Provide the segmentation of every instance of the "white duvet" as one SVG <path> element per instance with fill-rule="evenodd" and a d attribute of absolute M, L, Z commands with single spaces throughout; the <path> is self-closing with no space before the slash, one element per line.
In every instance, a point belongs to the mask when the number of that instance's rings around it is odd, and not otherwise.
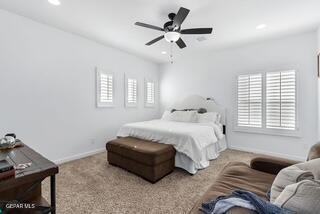
<path fill-rule="evenodd" d="M 162 120 L 152 120 L 150 121 L 140 122 L 127 124 L 121 127 L 117 135 L 119 137 L 125 137 L 130 136 L 166 144 L 171 144 L 178 152 L 182 153 L 188 157 L 197 165 L 201 165 L 201 163 L 209 161 L 206 148 L 213 144 L 214 144 L 224 137 L 222 130 L 220 126 L 214 123 L 192 123 L 178 122 Z"/>

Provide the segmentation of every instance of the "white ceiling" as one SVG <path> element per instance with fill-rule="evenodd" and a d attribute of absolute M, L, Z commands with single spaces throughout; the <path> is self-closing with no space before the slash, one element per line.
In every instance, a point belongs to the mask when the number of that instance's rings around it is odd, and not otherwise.
<path fill-rule="evenodd" d="M 61 0 L 61 6 L 53 6 L 46 0 L 0 0 L 0 8 L 28 17 L 40 22 L 74 33 L 110 46 L 116 47 L 160 63 L 168 61 L 168 55 L 161 55 L 162 51 L 170 52 L 170 44 L 163 40 L 150 47 L 143 45 L 147 42 L 159 36 L 161 32 L 135 26 L 134 22 L 139 21 L 162 27 L 164 23 L 168 21 L 167 14 L 171 12 L 177 12 L 180 6 L 190 9 L 189 15 L 183 24 L 182 28 L 204 27 L 213 27 L 214 31 L 213 35 L 206 36 L 207 40 L 200 42 L 196 40 L 197 35 L 182 35 L 188 47 L 181 51 L 174 45 L 174 53 L 179 56 L 196 51 L 207 49 L 218 49 L 255 41 L 259 41 L 274 37 L 315 29 L 320 23 L 320 0 L 194 0 Z M 267 28 L 263 30 L 255 29 L 258 24 L 267 24 Z"/>

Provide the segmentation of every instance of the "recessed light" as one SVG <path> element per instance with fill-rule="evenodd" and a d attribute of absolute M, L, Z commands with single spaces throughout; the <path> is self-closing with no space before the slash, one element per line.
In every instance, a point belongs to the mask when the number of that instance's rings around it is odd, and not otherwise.
<path fill-rule="evenodd" d="M 266 28 L 268 26 L 265 24 L 261 24 L 257 26 L 256 27 L 257 30 L 262 30 Z"/>
<path fill-rule="evenodd" d="M 58 0 L 49 0 L 47 1 L 53 5 L 57 6 L 61 4 L 62 3 Z"/>
<path fill-rule="evenodd" d="M 168 53 L 166 51 L 162 51 L 161 54 L 163 54 L 163 55 Z"/>

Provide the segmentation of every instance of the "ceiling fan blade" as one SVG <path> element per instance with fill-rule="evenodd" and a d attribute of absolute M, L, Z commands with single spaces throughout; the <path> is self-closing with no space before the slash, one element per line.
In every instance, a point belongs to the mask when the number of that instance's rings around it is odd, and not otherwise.
<path fill-rule="evenodd" d="M 191 10 L 181 7 L 175 17 L 174 16 L 173 22 L 176 27 L 180 27 L 183 22 L 189 13 L 190 11 Z"/>
<path fill-rule="evenodd" d="M 164 31 L 164 29 L 153 25 L 142 23 L 140 22 L 136 22 L 135 25 L 143 27 L 152 29 L 162 31 Z"/>
<path fill-rule="evenodd" d="M 182 49 L 186 47 L 186 45 L 182 39 L 180 37 L 179 40 L 178 39 L 176 43 L 180 48 L 181 49 Z"/>
<path fill-rule="evenodd" d="M 155 43 L 164 38 L 164 35 L 161 36 L 156 38 L 145 44 L 148 46 L 149 46 Z"/>
<path fill-rule="evenodd" d="M 185 29 L 180 31 L 181 34 L 211 34 L 212 32 L 212 28 L 194 28 L 192 29 Z"/>

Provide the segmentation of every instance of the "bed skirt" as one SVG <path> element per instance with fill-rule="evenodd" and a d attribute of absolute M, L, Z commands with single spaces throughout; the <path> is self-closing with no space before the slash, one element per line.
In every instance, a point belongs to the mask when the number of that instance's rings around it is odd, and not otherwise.
<path fill-rule="evenodd" d="M 181 168 L 185 170 L 191 174 L 196 174 L 198 170 L 203 169 L 208 167 L 210 163 L 210 160 L 213 160 L 219 157 L 220 152 L 224 151 L 227 147 L 227 145 L 225 137 L 222 138 L 222 139 L 215 143 L 208 146 L 205 151 L 207 157 L 209 161 L 203 161 L 198 164 L 194 163 L 189 157 L 182 153 L 178 152 L 176 153 L 175 158 L 175 167 Z"/>

